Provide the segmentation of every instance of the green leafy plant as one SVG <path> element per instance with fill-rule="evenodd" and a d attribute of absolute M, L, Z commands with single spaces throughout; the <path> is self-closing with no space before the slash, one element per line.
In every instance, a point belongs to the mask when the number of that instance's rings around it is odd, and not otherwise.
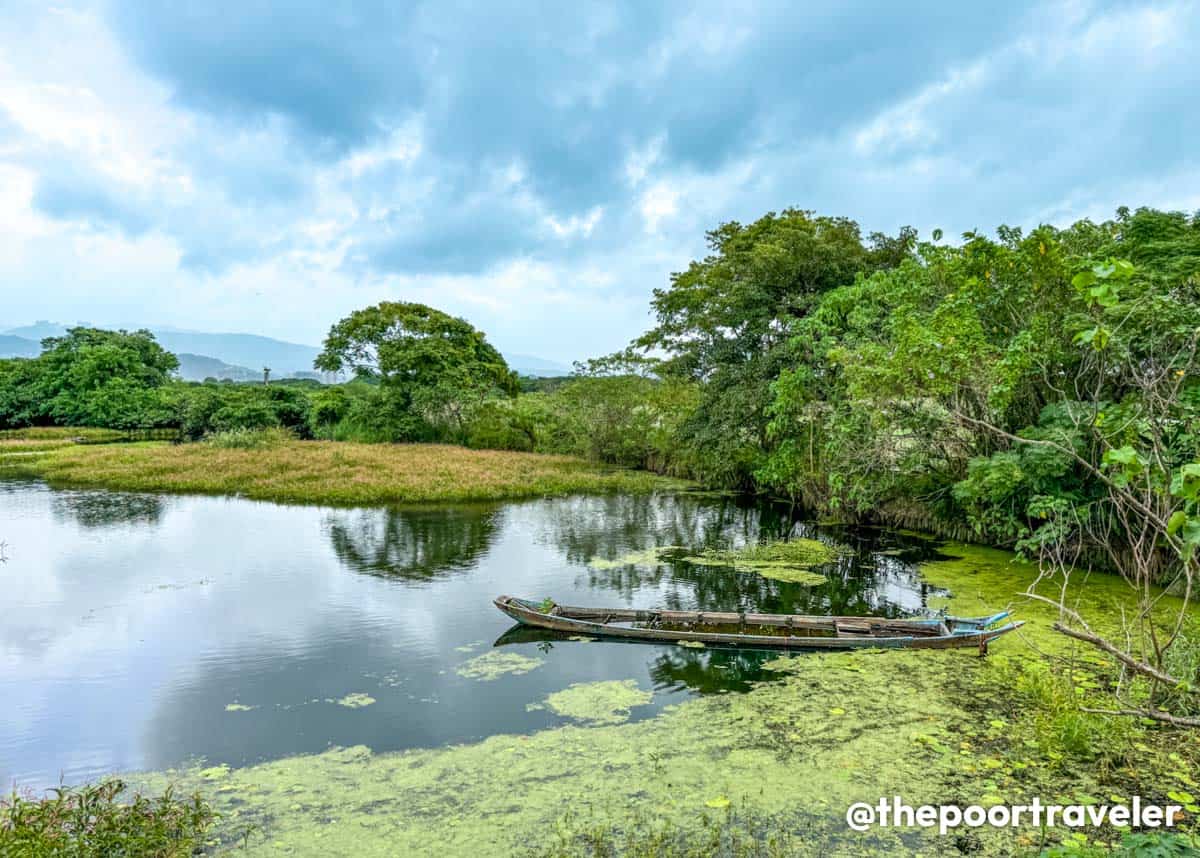
<path fill-rule="evenodd" d="M 38 858 L 64 855 L 101 858 L 112 856 L 146 856 L 150 858 L 180 858 L 191 854 L 202 844 L 204 833 L 217 817 L 210 805 L 198 794 L 179 798 L 170 787 L 160 796 L 152 798 L 137 792 L 128 795 L 125 781 L 113 778 L 94 785 L 55 788 L 41 799 L 14 793 L 7 799 L 0 799 L 0 854 L 17 858 Z"/>

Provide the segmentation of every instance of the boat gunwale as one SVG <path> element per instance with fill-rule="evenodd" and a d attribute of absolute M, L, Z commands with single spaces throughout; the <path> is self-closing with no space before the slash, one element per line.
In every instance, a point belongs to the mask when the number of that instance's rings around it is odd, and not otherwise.
<path fill-rule="evenodd" d="M 984 648 L 988 642 L 1022 626 L 1023 621 L 1014 621 L 992 629 L 986 626 L 1008 617 L 1007 611 L 980 618 L 947 617 L 926 619 L 893 620 L 867 617 L 822 617 L 802 615 L 770 615 L 691 611 L 682 612 L 623 609 L 597 609 L 554 606 L 560 613 L 549 613 L 539 610 L 540 604 L 504 594 L 493 601 L 499 609 L 521 624 L 561 631 L 608 637 L 661 641 L 736 644 L 788 649 L 865 647 L 898 648 L 951 648 L 977 646 Z M 616 626 L 610 623 L 617 617 L 634 621 L 650 619 L 664 614 L 691 615 L 699 620 L 732 617 L 747 621 L 752 617 L 792 618 L 793 623 L 777 622 L 777 626 L 833 632 L 830 636 L 785 636 L 699 632 Z M 872 619 L 881 625 L 911 626 L 915 632 L 940 625 L 947 630 L 944 634 L 880 635 L 868 633 Z M 868 634 L 846 634 L 838 627 L 841 620 L 846 626 L 867 624 Z M 590 614 L 609 618 L 605 623 L 570 616 L 571 612 Z M 967 626 L 965 630 L 956 630 L 958 625 Z M 808 621 L 803 625 L 794 625 L 801 621 Z"/>

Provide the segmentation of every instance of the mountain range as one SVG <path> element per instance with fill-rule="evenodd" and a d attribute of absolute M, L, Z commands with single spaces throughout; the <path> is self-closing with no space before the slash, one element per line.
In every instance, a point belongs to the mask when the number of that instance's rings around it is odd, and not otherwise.
<path fill-rule="evenodd" d="M 180 376 L 186 380 L 202 380 L 209 377 L 248 380 L 262 377 L 264 367 L 269 367 L 273 377 L 318 377 L 313 370 L 313 361 L 319 353 L 319 348 L 247 333 L 214 333 L 151 327 L 151 331 L 162 346 L 180 359 Z M 33 357 L 41 352 L 41 339 L 63 335 L 68 327 L 56 322 L 39 321 L 33 324 L 0 331 L 0 357 Z M 512 369 L 525 376 L 553 377 L 569 374 L 570 369 L 564 365 L 534 356 L 505 352 L 504 357 Z"/>

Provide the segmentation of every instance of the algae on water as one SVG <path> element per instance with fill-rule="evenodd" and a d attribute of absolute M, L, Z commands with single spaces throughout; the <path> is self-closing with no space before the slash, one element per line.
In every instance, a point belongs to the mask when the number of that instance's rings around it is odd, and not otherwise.
<path fill-rule="evenodd" d="M 513 652 L 504 652 L 493 650 L 460 664 L 455 670 L 458 675 L 465 678 L 486 681 L 494 680 L 506 674 L 519 675 L 527 673 L 539 667 L 544 663 L 541 658 L 526 656 Z"/>
<path fill-rule="evenodd" d="M 574 684 L 561 691 L 550 694 L 545 701 L 546 706 L 557 714 L 586 724 L 597 725 L 609 725 L 622 723 L 629 719 L 631 708 L 649 704 L 653 697 L 653 692 L 640 689 L 634 679 L 628 679 Z"/>
<path fill-rule="evenodd" d="M 600 557 L 593 557 L 588 562 L 588 566 L 597 570 L 608 570 L 622 568 L 628 566 L 654 566 L 659 564 L 671 554 L 681 552 L 682 548 L 678 546 L 661 546 L 632 552 L 614 559 L 608 559 Z"/>
<path fill-rule="evenodd" d="M 359 692 L 355 692 L 346 695 L 336 701 L 338 705 L 349 708 L 363 708 L 374 704 L 377 700 L 367 694 Z"/>
<path fill-rule="evenodd" d="M 815 539 L 797 538 L 791 540 L 760 543 L 736 549 L 708 549 L 696 555 L 686 556 L 683 560 L 694 565 L 717 566 L 727 566 L 741 572 L 752 572 L 771 579 L 811 586 L 825 582 L 824 576 L 811 571 L 811 567 L 830 562 L 838 556 L 839 551 Z"/>

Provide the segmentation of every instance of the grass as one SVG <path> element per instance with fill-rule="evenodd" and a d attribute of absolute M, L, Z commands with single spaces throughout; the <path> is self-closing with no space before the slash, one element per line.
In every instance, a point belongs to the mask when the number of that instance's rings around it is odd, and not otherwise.
<path fill-rule="evenodd" d="M 52 441 L 73 442 L 82 441 L 90 443 L 100 443 L 121 440 L 128 435 L 119 430 L 89 427 L 28 427 L 26 428 L 0 431 L 0 443 L 8 441 Z"/>
<path fill-rule="evenodd" d="M 9 450 L 0 442 L 0 475 L 39 477 L 56 486 L 97 487 L 128 491 L 156 491 L 234 495 L 280 502 L 351 505 L 507 499 L 579 493 L 638 492 L 680 488 L 684 485 L 646 472 L 609 468 L 570 457 L 500 451 L 471 450 L 449 445 L 409 444 L 402 445 L 277 439 L 261 444 L 247 447 L 218 442 L 175 445 L 159 442 L 98 445 L 73 445 L 51 440 L 52 447 L 34 450 L 27 445 Z M 15 441 L 22 446 L 40 442 Z"/>
<path fill-rule="evenodd" d="M 0 855 L 27 858 L 41 858 L 45 856 L 145 856 L 149 858 L 180 858 L 191 854 L 203 845 L 203 835 L 216 816 L 209 804 L 197 794 L 186 798 L 177 797 L 170 787 L 155 799 L 136 793 L 126 797 L 126 784 L 117 778 L 93 785 L 53 789 L 42 799 L 13 793 L 8 799 L 0 799 Z"/>

